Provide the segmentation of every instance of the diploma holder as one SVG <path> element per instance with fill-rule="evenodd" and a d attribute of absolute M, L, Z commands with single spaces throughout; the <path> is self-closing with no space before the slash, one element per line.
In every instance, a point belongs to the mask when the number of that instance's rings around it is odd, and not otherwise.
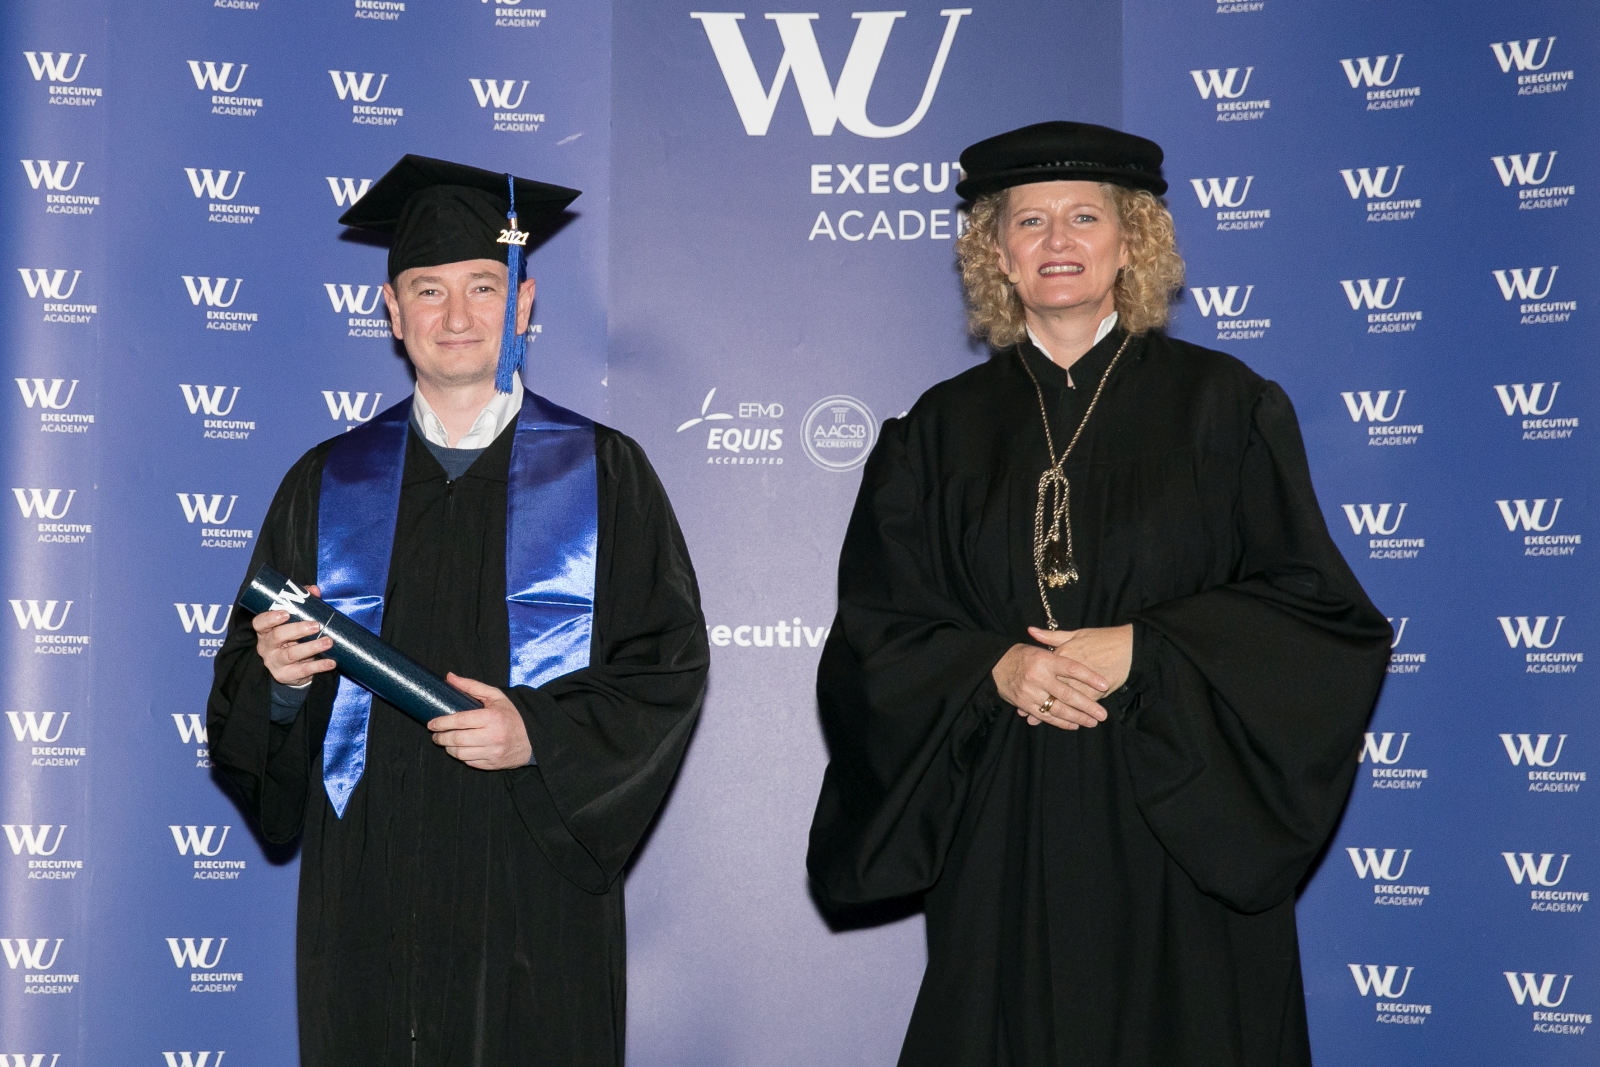
<path fill-rule="evenodd" d="M 322 630 L 306 640 L 325 635 L 332 640 L 332 647 L 324 654 L 335 662 L 344 676 L 424 724 L 433 718 L 483 706 L 478 700 L 456 688 L 321 599 L 311 594 L 264 563 L 251 579 L 238 604 L 253 615 L 270 610 L 285 610 L 293 621 L 316 622 Z"/>

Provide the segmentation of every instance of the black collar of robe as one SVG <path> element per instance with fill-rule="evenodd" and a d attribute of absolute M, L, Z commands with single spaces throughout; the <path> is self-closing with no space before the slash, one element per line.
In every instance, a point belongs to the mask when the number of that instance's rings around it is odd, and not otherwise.
<path fill-rule="evenodd" d="M 1016 345 L 998 353 L 998 358 L 1005 360 L 1021 360 L 1037 381 L 1050 419 L 1050 427 L 1058 458 L 1070 441 L 1084 412 L 1107 369 L 1129 333 L 1117 326 L 1072 365 L 1069 371 L 1056 364 L 1026 337 Z M 1119 364 L 1118 374 L 1129 362 L 1143 355 L 1144 337 L 1134 337 Z M 1041 469 L 1050 462 L 1048 457 L 1041 457 Z"/>

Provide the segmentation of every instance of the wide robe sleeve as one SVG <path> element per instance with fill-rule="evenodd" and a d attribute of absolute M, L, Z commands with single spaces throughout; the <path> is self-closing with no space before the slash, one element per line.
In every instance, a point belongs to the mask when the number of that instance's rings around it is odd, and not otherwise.
<path fill-rule="evenodd" d="M 985 626 L 952 594 L 969 580 L 954 557 L 942 549 L 937 515 L 928 508 L 929 486 L 908 455 L 906 420 L 888 420 L 868 462 L 841 552 L 837 615 L 818 666 L 818 700 L 830 759 L 812 825 L 807 864 L 818 890 L 832 905 L 850 905 L 911 895 L 927 889 L 938 877 L 951 844 L 985 735 L 1003 707 L 990 671 L 1017 639 Z"/>
<path fill-rule="evenodd" d="M 1243 458 L 1236 512 L 1241 554 L 1232 583 L 1155 605 L 1135 614 L 1134 660 L 1129 682 L 1113 702 L 1124 757 L 1140 810 L 1155 837 L 1202 891 L 1243 913 L 1263 912 L 1290 897 L 1332 832 L 1356 774 L 1359 743 L 1385 673 L 1392 635 L 1387 621 L 1368 599 L 1332 541 L 1314 494 L 1292 403 L 1275 384 L 1265 381 L 1257 398 Z"/>
<path fill-rule="evenodd" d="M 548 859 L 573 883 L 595 894 L 606 890 L 618 876 L 653 819 L 678 769 L 702 702 L 710 655 L 695 576 L 684 540 L 665 493 L 642 451 L 629 438 L 605 430 L 597 439 L 600 519 L 593 642 L 590 665 L 535 688 L 515 687 L 508 693 L 523 716 L 537 764 L 509 773 L 513 797 L 524 822 Z"/>

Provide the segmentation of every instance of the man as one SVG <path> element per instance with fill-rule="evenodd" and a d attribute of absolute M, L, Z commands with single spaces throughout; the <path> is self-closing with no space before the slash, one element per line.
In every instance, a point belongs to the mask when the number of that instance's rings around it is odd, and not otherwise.
<path fill-rule="evenodd" d="M 217 664 L 208 717 L 211 752 L 271 841 L 302 837 L 297 956 L 301 1062 L 312 1065 L 477 1064 L 621 1065 L 625 966 L 621 871 L 660 805 L 697 717 L 709 658 L 694 572 L 668 500 L 640 448 L 626 437 L 524 391 L 517 377 L 535 282 L 519 281 L 525 221 L 554 218 L 576 191 L 408 155 L 340 221 L 393 234 L 385 301 L 417 376 L 414 395 L 350 433 L 312 448 L 287 474 L 265 519 L 250 571 L 266 562 L 302 585 L 316 582 L 325 598 L 484 705 L 422 725 L 338 675 L 314 624 L 287 623 L 285 612 L 236 613 Z"/>

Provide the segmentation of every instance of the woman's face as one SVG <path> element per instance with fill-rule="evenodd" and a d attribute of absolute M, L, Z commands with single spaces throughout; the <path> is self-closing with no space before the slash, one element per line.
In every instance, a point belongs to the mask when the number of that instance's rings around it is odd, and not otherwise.
<path fill-rule="evenodd" d="M 1087 181 L 1055 181 L 1011 187 L 997 250 L 1002 270 L 1011 278 L 1025 310 L 1035 314 L 1079 308 L 1105 315 L 1115 308 L 1112 292 L 1118 270 L 1128 261 L 1116 212 L 1101 184 Z"/>

